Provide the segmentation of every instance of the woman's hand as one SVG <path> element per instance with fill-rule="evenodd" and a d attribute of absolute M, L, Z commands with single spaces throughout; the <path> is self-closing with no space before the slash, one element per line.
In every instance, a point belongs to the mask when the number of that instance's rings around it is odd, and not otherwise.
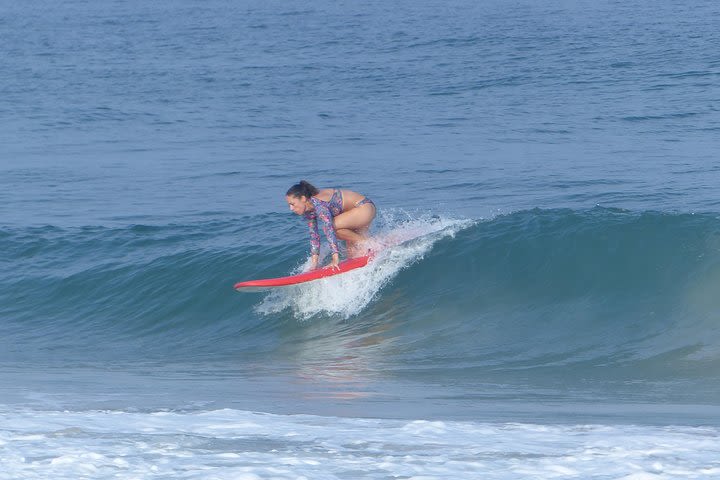
<path fill-rule="evenodd" d="M 339 253 L 333 253 L 332 255 L 332 259 L 330 264 L 329 267 L 334 269 L 338 269 L 339 259 Z"/>
<path fill-rule="evenodd" d="M 313 254 L 311 257 L 311 263 L 310 270 L 315 270 L 318 268 L 319 256 L 318 254 Z"/>

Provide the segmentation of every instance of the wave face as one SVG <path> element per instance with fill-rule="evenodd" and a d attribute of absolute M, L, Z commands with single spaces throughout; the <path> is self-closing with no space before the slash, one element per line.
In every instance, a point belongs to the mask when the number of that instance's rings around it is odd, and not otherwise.
<path fill-rule="evenodd" d="M 531 384 L 533 392 L 572 390 L 573 395 L 621 395 L 628 399 L 650 395 L 665 400 L 710 401 L 720 382 L 720 331 L 718 327 L 720 271 L 720 220 L 716 216 L 626 211 L 597 208 L 589 210 L 528 210 L 476 222 L 396 215 L 382 219 L 376 240 L 380 253 L 370 266 L 350 274 L 265 295 L 235 293 L 231 287 L 236 280 L 281 275 L 303 267 L 305 244 L 288 248 L 282 239 L 269 240 L 256 232 L 265 227 L 300 239 L 303 229 L 280 214 L 198 224 L 160 226 L 7 229 L 0 233 L 0 246 L 13 270 L 0 283 L 2 361 L 26 363 L 172 361 L 261 363 L 268 368 L 299 361 L 307 365 L 343 366 L 347 358 L 366 375 L 462 385 L 468 390 L 513 384 L 516 392 Z"/>
<path fill-rule="evenodd" d="M 459 233 L 454 239 L 440 241 L 425 261 L 418 264 L 416 271 L 398 278 L 398 282 L 413 295 L 412 330 L 423 324 L 428 331 L 411 358 L 436 368 L 455 370 L 460 378 L 481 376 L 503 382 L 512 377 L 518 381 L 546 382 L 556 388 L 566 384 L 580 390 L 587 381 L 636 394 L 664 382 L 699 380 L 695 393 L 705 399 L 713 398 L 711 389 L 717 387 L 720 339 L 718 327 L 720 264 L 720 222 L 715 216 L 625 212 L 600 208 L 582 212 L 566 210 L 521 212 L 480 223 Z"/>

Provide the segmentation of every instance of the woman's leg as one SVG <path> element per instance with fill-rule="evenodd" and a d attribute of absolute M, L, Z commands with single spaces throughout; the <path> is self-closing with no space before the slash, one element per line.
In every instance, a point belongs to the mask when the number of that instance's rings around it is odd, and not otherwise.
<path fill-rule="evenodd" d="M 368 238 L 367 233 L 370 225 L 376 214 L 376 207 L 372 204 L 368 203 L 351 209 L 335 217 L 333 222 L 336 231 L 336 235 L 342 240 L 346 241 L 349 256 L 356 256 L 365 252 L 360 252 L 357 245 Z"/>

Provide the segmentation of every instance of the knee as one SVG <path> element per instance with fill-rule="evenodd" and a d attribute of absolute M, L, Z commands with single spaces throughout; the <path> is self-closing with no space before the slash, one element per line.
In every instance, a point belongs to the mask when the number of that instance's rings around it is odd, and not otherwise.
<path fill-rule="evenodd" d="M 349 230 L 347 229 L 336 229 L 335 232 L 337 237 L 341 240 L 348 240 L 350 237 L 349 233 L 348 235 Z"/>

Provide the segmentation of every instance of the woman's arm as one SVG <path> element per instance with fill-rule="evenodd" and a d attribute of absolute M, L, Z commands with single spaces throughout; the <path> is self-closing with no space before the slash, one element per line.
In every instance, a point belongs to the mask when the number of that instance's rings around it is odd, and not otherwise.
<path fill-rule="evenodd" d="M 328 241 L 330 249 L 332 253 L 332 259 L 331 266 L 336 267 L 339 262 L 339 253 L 338 242 L 333 222 L 333 218 L 331 213 L 327 206 L 317 203 L 315 209 L 316 217 L 320 219 L 323 223 L 323 230 Z M 319 235 L 318 237 L 318 248 L 319 246 Z M 317 228 L 317 222 L 316 224 L 316 230 Z"/>
<path fill-rule="evenodd" d="M 317 268 L 319 259 L 320 242 L 320 238 L 318 230 L 317 218 L 314 214 L 313 216 L 308 218 L 308 225 L 310 232 L 311 256 L 311 269 Z"/>

